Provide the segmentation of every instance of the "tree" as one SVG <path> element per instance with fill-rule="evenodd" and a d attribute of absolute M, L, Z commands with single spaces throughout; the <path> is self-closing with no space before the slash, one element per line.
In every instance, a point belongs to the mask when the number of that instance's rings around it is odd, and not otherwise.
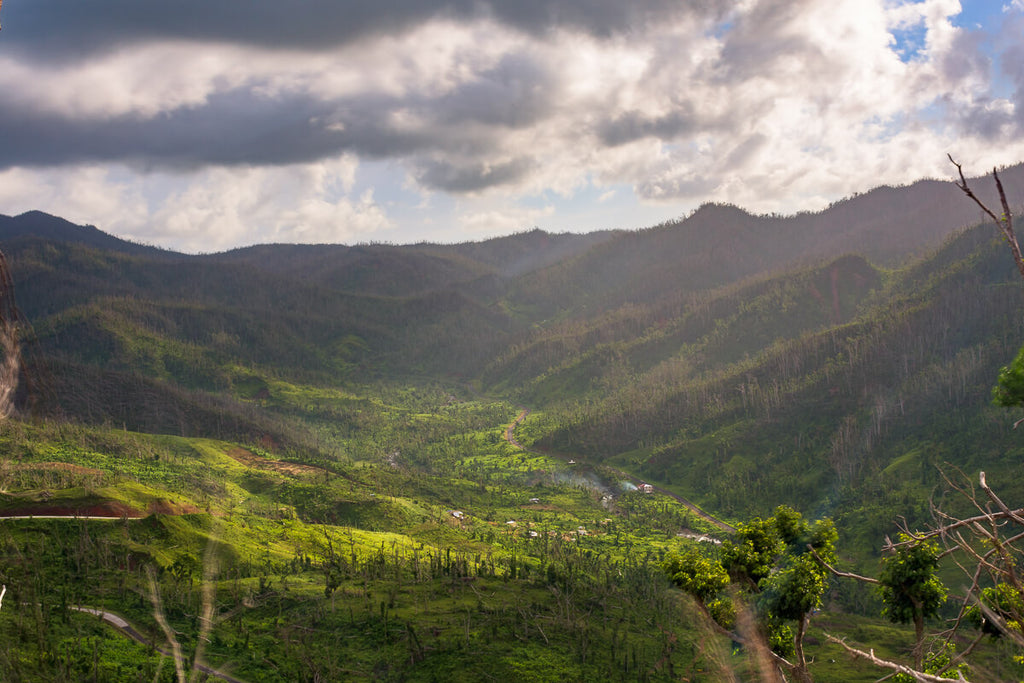
<path fill-rule="evenodd" d="M 775 519 L 780 523 L 783 535 L 789 539 L 787 554 L 783 556 L 781 567 L 762 581 L 761 611 L 777 620 L 796 622 L 797 628 L 792 640 L 794 663 L 794 676 L 801 681 L 811 681 L 803 645 L 812 614 L 822 606 L 822 599 L 828 587 L 828 571 L 815 559 L 815 555 L 834 561 L 838 535 L 831 519 L 819 520 L 809 527 L 792 509 L 781 506 L 777 510 Z"/>
<path fill-rule="evenodd" d="M 733 539 L 722 545 L 722 562 L 727 567 L 734 580 L 747 582 L 753 587 L 757 586 L 758 582 L 769 574 L 783 546 L 778 529 L 778 522 L 775 517 L 764 519 L 757 517 L 748 522 L 738 524 Z"/>
<path fill-rule="evenodd" d="M 1000 200 L 1002 211 L 999 216 L 983 202 L 976 195 L 969 187 L 960 164 L 955 161 L 951 155 L 946 155 L 956 167 L 960 178 L 956 183 L 957 187 L 981 208 L 997 225 L 1010 251 L 1020 274 L 1024 279 L 1024 258 L 1017 240 L 1013 224 L 1013 215 L 996 168 L 991 171 Z M 1024 406 L 1024 348 L 1023 346 L 1011 364 L 1002 368 L 999 373 L 996 386 L 993 390 L 993 400 L 996 405 L 1007 407 Z M 1023 419 L 1015 423 L 1015 428 L 1024 421 Z"/>
<path fill-rule="evenodd" d="M 705 614 L 713 620 L 720 630 L 735 640 L 757 648 L 759 643 L 751 642 L 751 636 L 737 630 L 737 616 L 751 609 L 755 610 L 762 635 L 771 649 L 770 658 L 776 668 L 802 682 L 812 682 L 803 642 L 811 616 L 821 605 L 828 583 L 828 570 L 815 559 L 815 555 L 833 561 L 838 537 L 832 520 L 824 519 L 808 525 L 797 510 L 780 505 L 769 519 L 756 518 L 738 525 L 734 538 L 726 542 L 717 554 L 706 554 L 694 547 L 680 554 L 670 554 L 664 564 L 665 570 L 677 585 L 692 596 Z M 789 625 L 796 621 L 795 632 Z"/>
<path fill-rule="evenodd" d="M 1024 405 L 1024 348 L 1023 346 L 1009 366 L 1003 366 L 999 372 L 996 385 L 992 393 L 993 401 L 996 405 L 1004 407 L 1014 407 Z M 1020 421 L 1013 426 L 1018 426 Z"/>
<path fill-rule="evenodd" d="M 947 590 L 936 574 L 938 568 L 939 548 L 937 544 L 927 541 L 914 542 L 910 536 L 901 535 L 902 544 L 895 546 L 892 553 L 884 559 L 879 576 L 879 592 L 885 605 L 884 612 L 893 623 L 913 623 L 915 630 L 914 664 L 916 669 L 922 669 L 924 656 L 924 621 L 935 616 L 946 600 Z"/>
<path fill-rule="evenodd" d="M 993 168 L 992 173 L 999 196 L 1002 209 L 1002 213 L 999 217 L 984 203 L 978 198 L 968 185 L 961 165 L 955 161 L 951 155 L 947 155 L 950 160 L 957 168 L 960 180 L 955 182 L 958 188 L 981 208 L 996 224 L 1000 230 L 1010 250 L 1022 278 L 1024 278 L 1024 262 L 1013 226 L 1013 216 L 1006 197 L 997 169 Z"/>
<path fill-rule="evenodd" d="M 897 543 L 888 542 L 884 550 L 892 555 L 884 564 L 879 580 L 830 569 L 837 575 L 879 584 L 890 617 L 895 621 L 914 621 L 918 637 L 913 666 L 885 660 L 832 636 L 827 636 L 855 655 L 916 681 L 933 682 L 946 680 L 954 673 L 964 681 L 962 665 L 982 638 L 992 634 L 1008 639 L 1024 652 L 1024 583 L 1019 575 L 1024 559 L 1024 508 L 1010 509 L 988 485 L 983 471 L 979 475 L 980 492 L 966 482 L 945 479 L 979 514 L 959 517 L 937 508 L 933 509 L 934 524 L 916 531 L 904 527 Z M 941 644 L 936 655 L 922 657 L 924 637 L 917 627 L 929 614 L 935 615 L 946 591 L 934 574 L 942 560 L 952 562 L 964 573 L 967 588 L 957 597 L 958 611 L 950 626 L 937 634 Z M 954 637 L 967 634 L 968 629 L 976 629 L 972 642 L 958 654 L 951 654 Z M 1024 656 L 1017 654 L 1014 660 L 1024 665 Z"/>

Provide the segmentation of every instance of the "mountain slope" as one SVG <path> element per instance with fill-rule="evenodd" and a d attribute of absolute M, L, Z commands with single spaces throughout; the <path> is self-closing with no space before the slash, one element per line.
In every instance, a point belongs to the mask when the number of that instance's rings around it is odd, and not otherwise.
<path fill-rule="evenodd" d="M 744 297 L 711 301 L 707 308 L 720 311 L 707 325 L 660 347 L 662 361 L 655 365 L 634 362 L 657 344 L 661 331 L 650 329 L 643 343 L 627 342 L 604 352 L 591 397 L 584 392 L 544 392 L 573 362 L 534 379 L 535 397 L 547 399 L 551 427 L 538 442 L 540 447 L 580 454 L 634 468 L 657 481 L 675 483 L 679 491 L 719 511 L 746 514 L 769 511 L 773 502 L 787 502 L 803 509 L 852 504 L 862 498 L 864 487 L 880 487 L 889 495 L 937 483 L 935 466 L 947 462 L 958 467 L 984 466 L 998 476 L 1008 475 L 1024 450 L 1012 430 L 1013 414 L 990 406 L 989 395 L 999 367 L 1010 361 L 1024 337 L 1024 324 L 1018 316 L 1023 289 L 1010 257 L 989 226 L 980 226 L 957 237 L 932 258 L 893 276 L 887 286 L 870 294 L 861 288 L 860 311 L 846 321 L 799 325 L 793 317 L 793 307 L 802 308 L 818 297 Z M 805 279 L 783 276 L 765 286 L 768 291 L 808 291 Z M 779 324 L 769 335 L 758 331 L 758 320 Z M 686 329 L 690 320 L 685 317 L 667 328 Z M 828 268 L 808 280 L 820 283 Z"/>
<path fill-rule="evenodd" d="M 7 243 L 17 238 L 29 236 L 52 241 L 78 243 L 86 246 L 130 254 L 145 254 L 156 256 L 169 253 L 157 248 L 138 244 L 119 239 L 101 231 L 93 226 L 79 226 L 63 219 L 40 211 L 30 211 L 14 217 L 0 215 L 0 242 Z"/>
<path fill-rule="evenodd" d="M 859 227 L 831 232 L 817 223 L 838 217 L 842 206 L 815 217 L 757 218 L 730 207 L 707 207 L 683 224 L 581 240 L 533 232 L 480 244 L 348 247 L 260 247 L 225 255 L 148 254 L 84 244 L 71 232 L 1 241 L 35 337 L 24 332 L 23 412 L 0 424 L 0 515 L 79 515 L 79 519 L 8 519 L 0 569 L 14 604 L 47 605 L 47 609 L 3 613 L 0 670 L 24 680 L 116 676 L 149 681 L 172 674 L 148 647 L 124 654 L 64 606 L 89 603 L 117 611 L 157 635 L 152 606 L 159 603 L 189 658 L 203 656 L 248 680 L 449 679 L 655 680 L 753 678 L 754 665 L 702 630 L 665 575 L 659 560 L 706 532 L 720 534 L 675 497 L 627 489 L 643 477 L 734 521 L 789 503 L 809 517 L 834 516 L 844 559 L 875 572 L 877 548 L 898 518 L 919 522 L 942 483 L 938 467 L 986 470 L 1009 500 L 1024 498 L 1018 467 L 1024 455 L 1011 413 L 991 407 L 988 394 L 996 372 L 1024 338 L 1019 277 L 994 230 L 985 224 L 957 234 L 916 262 L 899 261 L 950 229 L 950 219 L 905 230 L 879 216 L 859 216 Z M 878 679 L 847 664 L 830 668 L 839 648 L 816 634 L 808 650 L 819 671 L 845 681 Z M 837 589 L 826 607 L 878 614 L 873 595 Z M 866 639 L 895 652 L 907 633 L 885 626 Z M 509 441 L 518 402 L 533 410 L 514 436 L 542 452 L 521 451 Z M 828 631 L 849 634 L 850 614 L 841 614 Z M 918 190 L 900 188 L 885 196 L 905 199 Z M 199 620 L 205 601 L 219 618 Z M 101 511 L 117 520 L 84 520 Z"/>
<path fill-rule="evenodd" d="M 104 410 L 79 407 L 99 373 L 128 393 L 142 379 L 174 406 L 187 395 L 228 397 L 222 410 L 244 416 L 246 407 L 235 387 L 274 378 L 327 385 L 369 381 L 466 382 L 528 402 L 548 415 L 533 437 L 540 445 L 622 464 L 664 481 L 685 481 L 681 490 L 721 511 L 751 513 L 783 495 L 804 508 L 875 474 L 945 420 L 985 414 L 987 385 L 1024 333 L 1014 324 L 1014 277 L 988 227 L 980 226 L 957 237 L 914 267 L 888 272 L 871 264 L 908 258 L 976 210 L 951 185 L 928 181 L 904 188 L 882 188 L 837 204 L 825 212 L 785 218 L 752 216 L 734 207 L 706 206 L 685 221 L 630 233 L 559 237 L 536 231 L 476 244 L 348 247 L 266 246 L 207 256 L 135 253 L 84 246 L 62 231 L 57 240 L 22 235 L 4 242 L 18 286 L 18 300 L 38 331 L 38 349 L 61 367 L 65 413 L 99 421 Z M 761 493 L 733 501 L 731 479 L 695 485 L 733 457 L 743 472 L 763 461 L 778 470 L 812 457 L 817 466 L 799 465 L 804 482 L 782 487 L 759 474 L 746 481 Z M 142 428 L 159 424 L 160 400 L 149 399 L 118 408 L 115 419 Z M 202 435 L 210 423 L 202 411 L 174 428 L 183 433 Z M 933 393 L 951 371 L 963 386 L 940 401 Z M 1007 187 L 1021 187 L 1022 166 L 1003 172 Z M 799 457 L 778 453 L 776 443 L 798 443 Z M 870 258 L 833 252 L 856 243 Z M 885 212 L 919 219 L 895 226 Z M 510 277 L 513 272 L 554 260 L 554 264 Z M 907 405 L 938 406 L 920 412 L 907 412 Z M 813 265 L 821 252 L 830 252 L 824 264 Z M 898 403 L 902 419 L 889 420 Z"/>
<path fill-rule="evenodd" d="M 528 310 L 541 319 L 571 315 L 585 307 L 590 312 L 610 309 L 625 303 L 642 303 L 679 293 L 713 289 L 742 279 L 809 265 L 847 253 L 860 254 L 876 265 L 893 266 L 930 251 L 952 233 L 979 222 L 977 206 L 965 199 L 952 182 L 923 181 L 901 188 L 882 187 L 835 204 L 823 211 L 786 216 L 754 216 L 734 206 L 706 205 L 687 218 L 640 231 L 619 234 L 578 257 L 557 264 L 517 283 L 509 297 L 512 308 Z M 1024 204 L 1024 165 L 1018 165 L 1001 172 L 1012 206 Z M 978 178 L 971 181 L 981 198 L 997 206 L 994 187 L 989 178 Z"/>

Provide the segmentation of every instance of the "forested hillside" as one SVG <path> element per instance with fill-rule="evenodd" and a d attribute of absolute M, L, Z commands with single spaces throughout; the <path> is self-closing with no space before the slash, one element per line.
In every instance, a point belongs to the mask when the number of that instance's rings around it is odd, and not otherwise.
<path fill-rule="evenodd" d="M 868 573 L 896 519 L 923 524 L 948 472 L 986 470 L 1008 499 L 1024 500 L 1018 413 L 990 404 L 996 377 L 1024 342 L 1023 283 L 996 231 L 951 184 L 929 181 L 902 188 L 883 188 L 843 201 L 818 214 L 755 217 L 735 207 L 707 205 L 685 219 L 643 230 L 571 235 L 536 230 L 478 243 L 446 245 L 262 245 L 220 254 L 185 255 L 137 245 L 36 212 L 0 220 L 0 238 L 23 320 L 16 410 L 0 427 L 0 512 L 7 516 L 55 514 L 65 519 L 5 520 L 0 575 L 10 590 L 0 628 L 11 648 L 0 662 L 9 680 L 181 680 L 176 667 L 202 661 L 237 680 L 479 680 L 485 673 L 507 680 L 713 680 L 750 674 L 758 662 L 716 635 L 664 574 L 662 560 L 705 533 L 720 541 L 744 521 L 789 506 L 809 519 L 834 518 L 843 561 Z M 826 607 L 862 636 L 897 655 L 909 632 L 880 625 L 877 595 L 833 587 Z M 876 680 L 872 667 L 842 659 L 841 647 L 818 637 L 816 680 Z M 109 609 L 141 625 L 148 650 L 75 608 Z M 1010 675 L 998 651 L 983 649 L 981 681 Z M 1024 166 L 1003 172 L 1005 186 L 1024 191 Z M 9 618 L 9 604 L 40 607 Z M 69 515 L 106 515 L 106 522 L 67 519 Z M 160 655 L 174 639 L 186 655 Z M 642 480 L 660 487 L 656 495 L 636 490 Z"/>
<path fill-rule="evenodd" d="M 909 269 L 881 275 L 862 260 L 850 257 L 802 274 L 773 279 L 705 300 L 675 317 L 633 318 L 642 333 L 588 344 L 585 333 L 566 335 L 579 352 L 523 382 L 525 399 L 549 400 L 551 427 L 538 441 L 545 448 L 589 455 L 642 471 L 719 511 L 752 515 L 777 500 L 805 509 L 862 508 L 866 489 L 873 504 L 915 490 L 921 513 L 942 462 L 970 469 L 984 464 L 1010 482 L 1021 452 L 1012 424 L 1017 416 L 989 405 L 997 370 L 1013 357 L 1024 332 L 1018 313 L 1022 294 L 1013 263 L 989 226 L 980 226 L 954 238 L 933 257 Z M 531 346 L 500 361 L 506 373 L 534 361 Z"/>

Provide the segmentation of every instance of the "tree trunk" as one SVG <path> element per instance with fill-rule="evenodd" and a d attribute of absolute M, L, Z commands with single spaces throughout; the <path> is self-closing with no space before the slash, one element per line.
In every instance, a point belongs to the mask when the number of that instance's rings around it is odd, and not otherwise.
<path fill-rule="evenodd" d="M 799 683 L 813 683 L 813 679 L 808 669 L 805 655 L 803 647 L 803 642 L 807 627 L 808 627 L 811 615 L 808 612 L 799 623 L 797 633 L 794 641 L 795 661 L 795 666 L 792 672 L 795 680 Z"/>
<path fill-rule="evenodd" d="M 913 654 L 915 664 L 914 668 L 918 671 L 922 671 L 924 652 L 924 617 L 920 610 L 915 609 L 914 617 L 915 635 L 915 642 Z"/>

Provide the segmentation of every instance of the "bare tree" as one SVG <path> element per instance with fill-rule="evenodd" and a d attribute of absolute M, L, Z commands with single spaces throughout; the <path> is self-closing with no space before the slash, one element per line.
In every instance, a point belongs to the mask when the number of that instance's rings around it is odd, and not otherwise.
<path fill-rule="evenodd" d="M 1002 208 L 1002 214 L 998 216 L 983 202 L 976 196 L 969 186 L 963 172 L 961 164 L 957 163 L 950 154 L 946 155 L 957 168 L 960 180 L 955 182 L 959 189 L 977 204 L 998 226 L 1009 247 L 1022 278 L 1024 278 L 1024 261 L 1013 227 L 1013 217 L 997 169 L 993 168 L 992 173 L 999 196 Z"/>

